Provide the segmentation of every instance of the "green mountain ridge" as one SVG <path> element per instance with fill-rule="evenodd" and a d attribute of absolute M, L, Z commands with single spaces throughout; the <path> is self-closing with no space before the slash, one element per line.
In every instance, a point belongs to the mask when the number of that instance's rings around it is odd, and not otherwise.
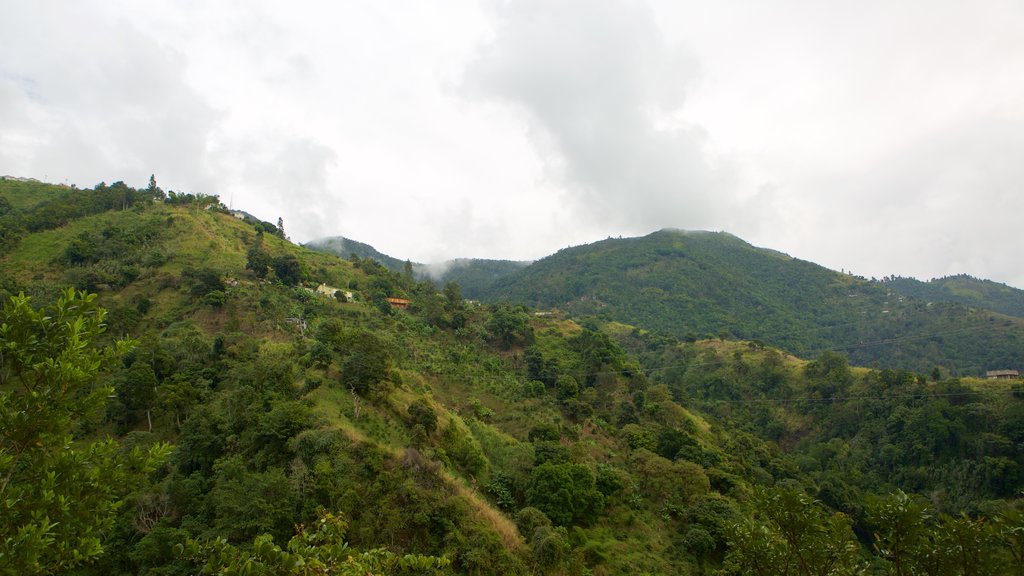
<path fill-rule="evenodd" d="M 0 573 L 169 574 L 219 573 L 304 574 L 314 569 L 337 574 L 752 574 L 853 574 L 870 565 L 878 574 L 897 574 L 899 565 L 920 572 L 926 559 L 977 573 L 1010 573 L 1023 567 L 1015 546 L 1024 530 L 1019 494 L 1024 485 L 1024 404 L 1020 384 L 850 367 L 843 355 L 825 352 L 803 361 L 761 342 L 711 337 L 688 341 L 602 314 L 537 311 L 517 305 L 468 303 L 454 282 L 439 288 L 363 257 L 343 258 L 293 245 L 264 223 L 236 219 L 213 197 L 138 190 L 116 183 L 72 192 L 42 187 L 36 202 L 24 199 L 0 216 L 0 296 L 5 300 L 0 325 L 43 329 L 2 329 L 0 348 L 0 473 L 19 496 L 0 498 Z M 127 336 L 135 341 L 92 383 L 103 409 L 63 414 L 67 433 L 33 437 L 31 419 L 5 417 L 17 406 L 59 407 L 21 393 L 20 351 L 87 351 Z M 651 254 L 621 273 L 644 276 L 650 266 L 671 278 L 680 261 L 699 271 L 693 243 L 718 254 L 748 253 L 751 269 L 798 266 L 808 278 L 831 278 L 822 268 L 777 254 L 766 257 L 733 236 L 662 232 L 663 238 L 623 241 Z M 68 318 L 99 305 L 106 309 L 106 333 L 83 339 L 54 339 L 53 314 L 29 315 L 18 291 L 52 312 L 68 285 L 98 293 L 93 304 L 74 302 Z M 127 466 L 133 446 L 164 462 L 104 488 L 105 459 L 78 458 L 89 441 L 116 438 L 106 457 Z M 567 251 L 598 285 L 601 260 L 617 266 L 621 244 L 610 242 Z M 47 523 L 96 526 L 89 534 L 65 534 Z M 38 456 L 15 466 L 11 442 Z M 883 551 L 892 538 L 905 535 L 899 557 Z M 352 298 L 315 292 L 322 283 L 352 293 Z M 80 505 L 48 506 L 49 498 L 66 494 Z M 45 458 L 60 458 L 63 473 L 50 477 Z M 68 352 L 60 374 L 78 376 Z M 388 297 L 410 300 L 408 309 L 394 308 Z M 26 374 L 49 367 L 36 356 Z"/>
<path fill-rule="evenodd" d="M 879 283 L 837 272 L 778 251 L 756 247 L 729 233 L 665 229 L 643 237 L 607 240 L 569 248 L 532 263 L 465 259 L 433 268 L 443 272 L 427 275 L 427 266 L 414 264 L 418 277 L 432 277 L 439 283 L 457 281 L 467 297 L 487 302 L 511 301 L 543 309 L 560 309 L 574 316 L 598 316 L 683 339 L 725 334 L 739 339 L 760 340 L 801 356 L 814 356 L 826 350 L 843 351 L 855 363 L 930 372 L 934 367 L 952 375 L 980 375 L 991 369 L 1024 368 L 1024 324 L 1019 315 L 1023 292 L 997 283 L 958 276 L 942 282 L 942 289 L 923 290 L 923 283 L 895 277 Z M 399 260 L 381 255 L 386 266 L 399 271 Z"/>

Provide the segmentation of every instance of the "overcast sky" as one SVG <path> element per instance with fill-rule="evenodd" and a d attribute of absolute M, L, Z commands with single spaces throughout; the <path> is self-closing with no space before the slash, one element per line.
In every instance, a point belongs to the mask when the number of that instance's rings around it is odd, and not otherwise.
<path fill-rule="evenodd" d="M 865 276 L 904 275 L 925 279 L 963 272 L 1024 287 L 1024 19 L 1021 1 L 613 1 L 607 0 L 262 2 L 258 1 L 0 0 L 0 172 L 90 187 L 103 180 L 143 187 L 152 172 L 164 189 L 218 194 L 224 203 L 274 222 L 280 215 L 293 241 L 344 234 L 394 256 L 427 263 L 457 257 L 536 259 L 564 247 L 616 236 L 642 235 L 664 227 L 729 231 L 757 245 Z"/>

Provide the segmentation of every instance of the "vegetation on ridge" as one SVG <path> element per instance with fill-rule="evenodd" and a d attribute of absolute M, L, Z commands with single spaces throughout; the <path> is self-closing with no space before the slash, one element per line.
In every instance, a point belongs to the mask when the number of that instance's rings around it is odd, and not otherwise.
<path fill-rule="evenodd" d="M 944 370 L 917 372 L 852 368 L 841 354 L 822 352 L 802 361 L 759 342 L 660 335 L 606 318 L 574 318 L 506 303 L 472 305 L 453 282 L 441 288 L 363 258 L 342 259 L 291 245 L 277 226 L 235 218 L 209 198 L 132 190 L 138 201 L 106 204 L 39 231 L 22 228 L 0 258 L 3 325 L 42 306 L 57 306 L 67 284 L 99 293 L 91 302 L 108 310 L 86 350 L 90 355 L 128 336 L 137 342 L 94 381 L 107 400 L 93 419 L 66 412 L 74 450 L 113 436 L 117 454 L 166 454 L 161 465 L 105 496 L 103 530 L 76 530 L 98 544 L 75 561 L 74 574 L 306 573 L 429 573 L 674 574 L 823 573 L 940 574 L 1011 573 L 1022 569 L 1020 502 L 1024 405 L 1019 383 L 951 379 Z M 84 205 L 101 198 L 113 186 L 75 192 Z M 3 555 L 0 572 L 17 572 L 25 556 Z M 2 345 L 19 350 L 26 340 L 3 334 Z M 47 205 L 22 203 L 9 214 L 18 215 Z M 3 384 L 3 407 L 20 399 Z M 16 418 L 4 418 L 5 434 L 22 426 Z M 26 499 L 48 495 L 25 483 Z M 18 469 L 17 474 L 47 470 L 43 463 Z M 407 310 L 394 307 L 388 297 L 410 300 Z M 5 515 L 3 541 L 15 538 Z"/>

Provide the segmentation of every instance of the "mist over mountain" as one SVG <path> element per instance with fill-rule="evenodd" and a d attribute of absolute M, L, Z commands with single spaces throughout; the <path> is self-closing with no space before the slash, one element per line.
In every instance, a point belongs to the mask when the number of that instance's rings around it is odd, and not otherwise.
<path fill-rule="evenodd" d="M 311 241 L 303 245 L 310 249 L 333 254 L 343 258 L 348 258 L 354 255 L 360 258 L 369 258 L 378 262 L 388 269 L 395 272 L 402 272 L 406 261 L 383 254 L 368 244 L 340 236 L 334 236 Z M 415 263 L 414 266 L 422 266 Z"/>
<path fill-rule="evenodd" d="M 428 264 L 410 262 L 414 274 L 417 278 L 428 279 L 442 285 L 448 282 L 456 282 L 461 286 L 463 295 L 471 299 L 479 299 L 484 295 L 487 288 L 500 279 L 531 264 L 527 261 L 520 261 L 466 258 L 461 258 Z M 340 236 L 314 240 L 304 245 L 310 249 L 333 254 L 346 259 L 354 254 L 359 258 L 371 258 L 393 272 L 404 272 L 406 261 L 382 253 L 367 244 Z"/>

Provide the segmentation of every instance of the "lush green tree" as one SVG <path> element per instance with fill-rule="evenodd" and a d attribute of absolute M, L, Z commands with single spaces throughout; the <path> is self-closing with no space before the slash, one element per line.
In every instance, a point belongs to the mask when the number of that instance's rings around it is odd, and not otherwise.
<path fill-rule="evenodd" d="M 594 474 L 586 466 L 567 463 L 558 464 L 545 463 L 536 467 L 531 474 L 526 493 L 527 504 L 543 511 L 555 525 L 566 526 L 592 522 L 603 509 L 604 503 L 603 495 L 596 489 Z"/>
<path fill-rule="evenodd" d="M 757 489 L 751 502 L 752 514 L 739 523 L 732 526 L 729 537 L 730 548 L 723 565 L 725 574 L 768 576 L 791 574 L 803 576 L 837 576 L 858 574 L 862 570 L 857 557 L 858 546 L 852 531 L 850 519 L 841 513 L 833 513 L 795 486 L 780 486 L 772 489 Z"/>
<path fill-rule="evenodd" d="M 123 371 L 113 379 L 116 392 L 125 412 L 122 416 L 122 426 L 126 427 L 132 423 L 131 412 L 135 410 L 145 410 L 148 430 L 152 432 L 152 409 L 157 400 L 156 390 L 158 385 L 158 381 L 154 371 L 150 364 L 142 361 L 135 361 L 128 370 Z"/>
<path fill-rule="evenodd" d="M 156 387 L 156 404 L 159 409 L 173 414 L 176 428 L 180 429 L 184 419 L 191 409 L 205 397 L 209 390 L 210 382 L 199 377 L 190 377 L 183 373 L 176 373 Z"/>
<path fill-rule="evenodd" d="M 273 263 L 273 261 L 270 255 L 263 246 L 263 230 L 257 232 L 254 242 L 247 251 L 247 256 L 246 269 L 251 271 L 259 278 L 265 278 Z"/>
<path fill-rule="evenodd" d="M 166 194 L 157 184 L 154 174 L 151 174 L 146 190 L 146 192 L 151 198 L 156 199 L 162 200 L 166 198 Z"/>
<path fill-rule="evenodd" d="M 413 426 L 417 425 L 421 426 L 427 435 L 431 435 L 437 430 L 438 424 L 438 419 L 436 413 L 429 403 L 422 399 L 417 399 L 411 403 L 407 410 L 411 422 Z"/>
<path fill-rule="evenodd" d="M 242 550 L 222 539 L 200 541 L 191 539 L 184 545 L 178 547 L 179 554 L 201 567 L 201 573 L 227 576 L 313 576 L 317 575 L 362 576 L 373 574 L 387 574 L 396 576 L 438 574 L 446 573 L 450 563 L 446 558 L 409 554 L 401 556 L 380 548 L 361 553 L 351 549 L 345 539 L 347 524 L 340 518 L 328 513 L 322 513 L 312 526 L 298 525 L 296 534 L 284 548 L 277 546 L 269 535 L 263 534 L 255 538 L 250 549 Z"/>
<path fill-rule="evenodd" d="M 385 392 L 387 388 L 385 384 L 390 376 L 392 361 L 385 342 L 377 335 L 369 331 L 359 331 L 348 338 L 347 350 L 348 354 L 342 364 L 342 384 L 360 394 L 377 393 Z"/>
<path fill-rule="evenodd" d="M 182 278 L 186 280 L 190 287 L 190 291 L 193 296 L 202 297 L 213 291 L 219 291 L 223 292 L 226 288 L 219 272 L 213 268 L 205 267 L 197 268 L 187 267 L 182 270 Z"/>
<path fill-rule="evenodd" d="M 481 477 L 486 474 L 488 467 L 488 461 L 483 452 L 479 443 L 472 434 L 452 419 L 441 433 L 441 445 L 453 464 L 465 474 L 474 477 Z"/>
<path fill-rule="evenodd" d="M 506 302 L 492 307 L 490 320 L 488 321 L 487 328 L 491 335 L 502 347 L 507 349 L 516 344 L 527 343 L 531 336 L 528 324 L 528 317 L 525 311 L 520 307 L 514 307 Z"/>
<path fill-rule="evenodd" d="M 1024 576 L 1024 512 L 1018 509 L 1011 509 L 1005 511 L 996 518 L 994 523 L 995 535 L 1005 552 L 1007 557 L 1008 573 Z"/>
<path fill-rule="evenodd" d="M 551 526 L 551 520 L 540 509 L 533 507 L 525 507 L 517 513 L 515 519 L 516 525 L 521 535 L 527 539 L 531 539 L 536 530 L 540 527 L 545 526 Z"/>
<path fill-rule="evenodd" d="M 283 283 L 290 286 L 296 285 L 303 280 L 304 274 L 301 263 L 294 254 L 287 254 L 273 258 L 272 265 L 273 269 L 278 280 Z"/>
<path fill-rule="evenodd" d="M 249 470 L 241 454 L 222 458 L 214 467 L 214 479 L 210 497 L 216 517 L 215 527 L 221 535 L 233 541 L 252 538 L 260 534 L 269 533 L 281 540 L 291 533 L 299 497 L 294 485 L 280 468 L 271 468 L 265 471 Z"/>
<path fill-rule="evenodd" d="M 975 519 L 962 515 L 957 516 L 937 515 L 924 500 L 899 492 L 873 502 L 869 512 L 869 522 L 876 527 L 874 549 L 887 565 L 888 573 L 894 576 L 967 576 L 987 574 L 1022 573 L 1020 537 L 1022 530 L 1019 515 L 1015 517 L 1012 511 L 991 523 L 979 518 Z"/>
<path fill-rule="evenodd" d="M 541 567 L 551 569 L 565 562 L 570 556 L 571 549 L 567 529 L 563 526 L 541 526 L 536 529 L 531 538 L 534 558 Z"/>
<path fill-rule="evenodd" d="M 453 281 L 448 281 L 443 288 L 443 293 L 447 302 L 446 305 L 450 310 L 461 309 L 464 305 L 462 293 L 459 284 Z"/>
<path fill-rule="evenodd" d="M 136 449 L 124 454 L 112 440 L 72 443 L 74 425 L 97 415 L 113 392 L 110 386 L 96 383 L 100 373 L 113 367 L 131 344 L 123 340 L 102 347 L 97 342 L 104 330 L 104 310 L 94 303 L 95 296 L 66 291 L 50 310 L 34 309 L 26 296 L 13 296 L 0 313 L 0 572 L 13 574 L 52 573 L 87 563 L 102 554 L 101 534 L 112 525 L 123 496 L 136 485 L 168 454 L 168 446 L 157 445 L 147 451 Z"/>
<path fill-rule="evenodd" d="M 921 573 L 921 561 L 926 559 L 929 546 L 930 531 L 928 524 L 933 518 L 933 514 L 925 503 L 899 491 L 888 497 L 874 502 L 869 513 L 869 521 L 876 527 L 874 548 L 879 557 L 888 562 L 890 574 L 894 576 L 906 576 Z"/>

